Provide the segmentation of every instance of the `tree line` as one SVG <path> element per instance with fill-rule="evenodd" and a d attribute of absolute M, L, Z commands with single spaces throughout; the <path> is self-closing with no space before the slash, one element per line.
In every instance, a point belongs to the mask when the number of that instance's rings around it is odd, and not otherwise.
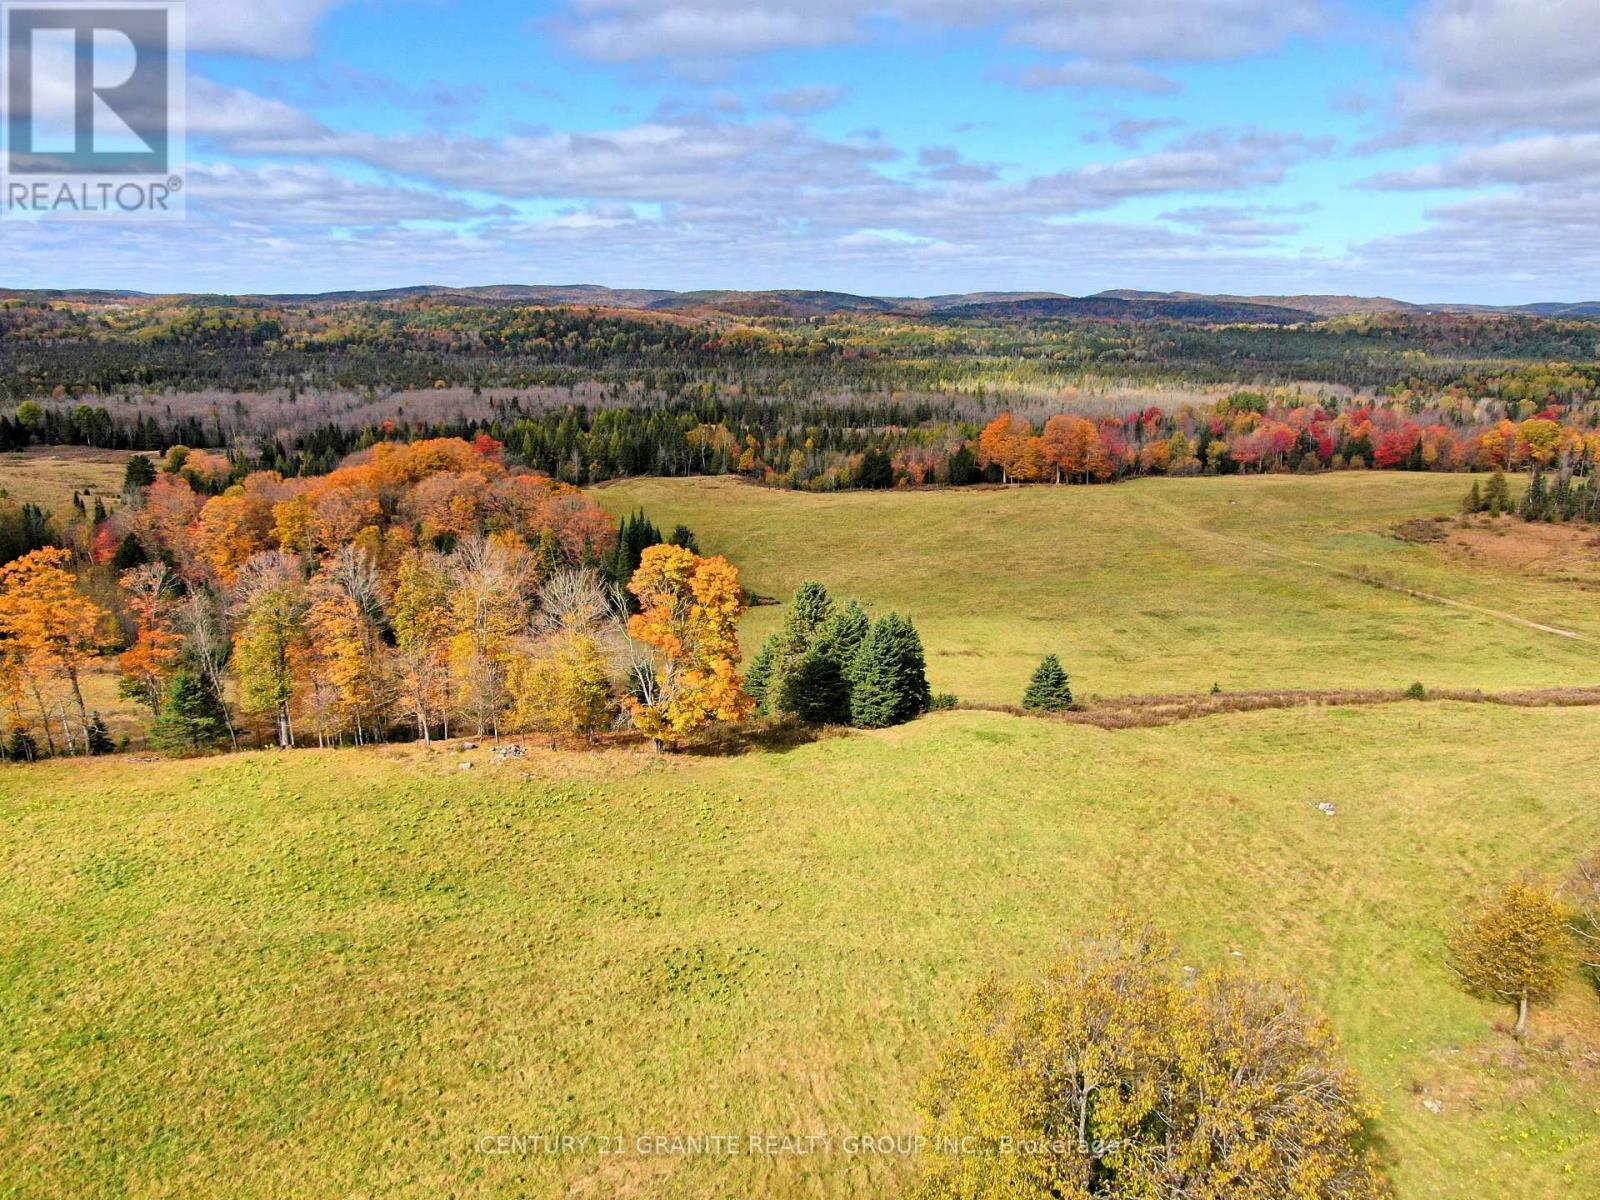
<path fill-rule="evenodd" d="M 258 470 L 214 493 L 195 485 L 230 472 L 225 457 L 178 448 L 158 466 L 145 457 L 130 460 L 126 501 L 90 528 L 82 557 L 57 546 L 30 549 L 0 568 L 0 708 L 8 725 L 7 757 L 110 750 L 105 724 L 86 702 L 82 675 L 106 648 L 116 648 L 120 691 L 146 711 L 152 744 L 176 754 L 255 744 L 321 746 L 511 732 L 591 739 L 611 730 L 632 729 L 661 749 L 692 741 L 714 725 L 747 720 L 766 691 L 768 654 L 750 685 L 741 674 L 737 624 L 750 601 L 731 562 L 701 554 L 693 531 L 679 525 L 665 536 L 642 511 L 615 522 L 581 491 L 509 461 L 501 445 L 484 437 L 377 444 L 325 476 L 289 479 Z M 909 719 L 929 707 L 920 640 L 906 619 L 892 614 L 873 623 L 854 605 L 862 653 L 849 659 L 858 699 L 824 711 L 771 706 L 769 713 L 878 726 Z"/>

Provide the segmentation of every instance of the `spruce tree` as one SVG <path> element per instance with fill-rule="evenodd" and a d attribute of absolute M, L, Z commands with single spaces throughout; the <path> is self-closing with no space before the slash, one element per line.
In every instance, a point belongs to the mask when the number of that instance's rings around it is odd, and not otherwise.
<path fill-rule="evenodd" d="M 113 556 L 112 562 L 115 569 L 119 572 L 142 565 L 148 561 L 142 545 L 134 534 L 128 533 L 123 536 Z"/>
<path fill-rule="evenodd" d="M 862 605 L 853 598 L 835 612 L 823 631 L 823 635 L 831 645 L 847 680 L 853 680 L 855 668 L 861 648 L 870 632 L 871 621 Z"/>
<path fill-rule="evenodd" d="M 1480 486 L 1475 478 L 1466 497 L 1462 500 L 1461 511 L 1465 514 L 1475 514 L 1483 511 L 1484 503 Z"/>
<path fill-rule="evenodd" d="M 745 690 L 756 702 L 758 710 L 765 711 L 765 699 L 771 675 L 776 635 L 767 640 L 751 662 L 747 670 L 745 680 Z"/>
<path fill-rule="evenodd" d="M 36 740 L 20 725 L 14 725 L 5 746 L 5 755 L 9 760 L 19 762 L 32 762 L 38 758 L 38 748 Z"/>
<path fill-rule="evenodd" d="M 856 486 L 865 489 L 884 489 L 892 487 L 894 483 L 894 472 L 891 462 L 881 449 L 874 447 L 865 452 L 855 475 Z"/>
<path fill-rule="evenodd" d="M 130 458 L 126 464 L 123 486 L 124 491 L 136 491 L 154 483 L 157 476 L 156 468 L 148 456 L 141 454 L 137 454 Z"/>
<path fill-rule="evenodd" d="M 162 713 L 152 727 L 151 740 L 156 747 L 170 754 L 196 753 L 219 744 L 228 738 L 228 729 L 220 701 L 204 681 L 191 670 L 184 669 L 175 673 L 168 687 Z"/>
<path fill-rule="evenodd" d="M 1492 475 L 1485 490 L 1485 509 L 1492 516 L 1498 516 L 1512 508 L 1508 485 L 1504 472 L 1497 469 Z"/>
<path fill-rule="evenodd" d="M 791 684 L 797 680 L 803 663 L 815 648 L 822 631 L 833 614 L 833 604 L 824 585 L 815 581 L 806 581 L 799 586 L 785 616 L 783 625 L 764 650 L 770 649 L 770 672 L 764 688 L 764 708 L 768 713 L 802 716 L 801 708 L 812 708 L 813 697 L 803 694 L 804 689 L 816 689 L 821 682 L 817 677 L 821 665 L 814 662 L 810 666 L 811 677 L 800 691 L 791 691 Z"/>
<path fill-rule="evenodd" d="M 1045 657 L 1033 674 L 1024 693 L 1023 706 L 1026 710 L 1056 712 L 1071 708 L 1073 700 L 1069 679 L 1056 655 L 1052 654 Z"/>
<path fill-rule="evenodd" d="M 851 693 L 851 715 L 853 723 L 861 727 L 880 728 L 909 721 L 927 710 L 931 702 L 931 694 L 926 678 L 923 647 L 915 628 L 907 618 L 891 612 L 874 624 L 858 656 Z"/>
<path fill-rule="evenodd" d="M 97 711 L 86 727 L 86 742 L 88 753 L 95 756 L 110 754 L 115 751 L 116 746 L 101 715 Z"/>
<path fill-rule="evenodd" d="M 687 526 L 681 523 L 676 525 L 668 539 L 668 544 L 687 549 L 698 555 L 701 551 L 697 540 L 692 530 Z"/>

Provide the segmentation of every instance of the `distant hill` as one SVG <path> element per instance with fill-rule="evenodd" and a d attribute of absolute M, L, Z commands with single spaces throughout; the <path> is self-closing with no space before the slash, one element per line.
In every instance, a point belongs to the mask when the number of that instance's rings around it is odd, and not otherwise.
<path fill-rule="evenodd" d="M 997 301 L 962 305 L 939 310 L 937 315 L 951 317 L 985 317 L 997 319 L 1058 318 L 1080 318 L 1134 321 L 1165 320 L 1205 323 L 1293 324 L 1318 319 L 1311 311 L 1261 303 L 1254 303 L 1207 297 L 1175 298 L 1134 298 L 1103 294 L 1084 298 L 1051 298 Z"/>
<path fill-rule="evenodd" d="M 1000 292 L 989 291 L 921 297 L 871 296 L 834 291 L 798 289 L 681 291 L 584 285 L 503 284 L 469 287 L 422 285 L 376 290 L 344 290 L 316 293 L 217 295 L 195 294 L 160 296 L 116 289 L 0 290 L 0 298 L 112 305 L 145 303 L 338 305 L 432 300 L 465 305 L 579 306 L 749 318 L 770 317 L 804 318 L 848 314 L 914 317 L 942 316 L 1012 320 L 1049 318 L 1222 323 L 1290 324 L 1363 314 L 1499 314 L 1571 319 L 1600 319 L 1600 301 L 1533 303 L 1514 307 L 1457 303 L 1417 304 L 1380 296 L 1215 294 L 1114 289 L 1079 298 L 1049 291 Z"/>

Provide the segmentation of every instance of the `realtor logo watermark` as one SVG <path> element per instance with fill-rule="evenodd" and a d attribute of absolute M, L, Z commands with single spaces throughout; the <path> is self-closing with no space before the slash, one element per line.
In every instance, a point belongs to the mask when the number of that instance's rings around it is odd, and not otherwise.
<path fill-rule="evenodd" d="M 0 216 L 12 219 L 183 219 L 185 208 L 184 102 L 185 96 L 185 15 L 182 0 L 0 0 L 0 125 L 5 143 L 0 159 Z"/>

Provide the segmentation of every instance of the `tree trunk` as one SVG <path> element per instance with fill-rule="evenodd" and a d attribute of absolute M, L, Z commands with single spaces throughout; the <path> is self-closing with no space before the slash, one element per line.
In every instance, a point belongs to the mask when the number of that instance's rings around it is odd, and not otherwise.
<path fill-rule="evenodd" d="M 1529 999 L 1527 991 L 1523 991 L 1520 995 L 1518 1001 L 1518 1018 L 1515 1030 L 1518 1037 L 1525 1035 L 1529 1010 Z"/>

